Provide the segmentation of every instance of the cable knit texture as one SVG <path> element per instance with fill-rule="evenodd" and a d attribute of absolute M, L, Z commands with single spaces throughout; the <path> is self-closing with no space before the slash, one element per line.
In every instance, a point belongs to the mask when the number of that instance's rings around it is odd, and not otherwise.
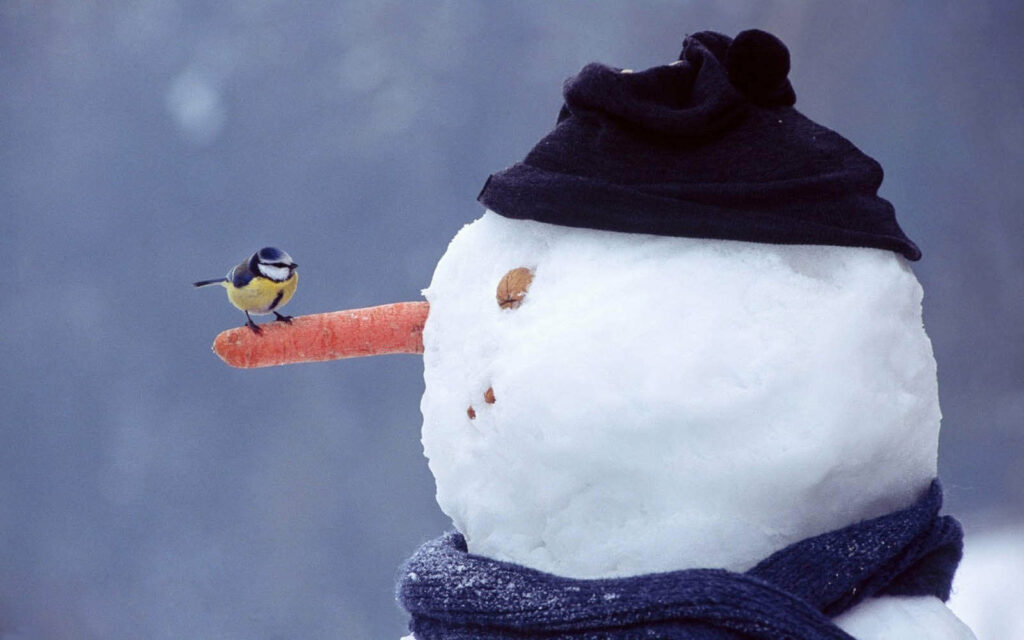
<path fill-rule="evenodd" d="M 451 532 L 422 546 L 403 568 L 398 588 L 398 599 L 411 616 L 410 629 L 418 640 L 651 640 L 755 640 L 851 640 L 830 619 L 866 598 L 884 595 L 933 595 L 948 600 L 953 575 L 962 553 L 962 528 L 954 518 L 938 515 L 943 496 L 937 479 L 920 499 L 909 508 L 803 540 L 773 554 L 744 574 L 715 569 L 696 569 L 620 578 L 583 580 L 560 577 L 518 565 L 469 554 L 462 534 Z"/>

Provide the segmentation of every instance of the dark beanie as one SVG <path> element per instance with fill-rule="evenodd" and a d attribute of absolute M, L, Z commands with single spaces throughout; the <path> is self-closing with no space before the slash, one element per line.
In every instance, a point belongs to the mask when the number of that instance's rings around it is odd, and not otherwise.
<path fill-rule="evenodd" d="M 506 217 L 605 230 L 783 244 L 818 244 L 882 248 L 900 253 L 910 260 L 920 259 L 920 249 L 898 227 L 892 205 L 876 194 L 883 177 L 881 166 L 840 135 L 811 121 L 793 108 L 796 98 L 788 79 L 789 54 L 784 44 L 766 31 L 749 30 L 733 38 L 709 31 L 686 37 L 678 62 L 634 73 L 592 62 L 564 83 L 564 103 L 556 127 L 533 148 L 523 161 L 490 176 L 478 198 L 486 207 Z"/>

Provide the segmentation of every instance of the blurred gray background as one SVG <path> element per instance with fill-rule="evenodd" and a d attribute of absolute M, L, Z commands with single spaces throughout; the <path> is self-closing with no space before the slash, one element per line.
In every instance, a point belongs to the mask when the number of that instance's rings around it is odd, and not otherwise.
<path fill-rule="evenodd" d="M 1024 5 L 1016 0 L 945 2 L 328 2 L 155 0 L 94 2 L 0 0 L 0 471 L 0 636 L 12 638 L 397 638 L 406 627 L 391 594 L 398 565 L 422 542 L 446 529 L 419 442 L 422 364 L 414 355 L 250 371 L 231 370 L 209 352 L 215 334 L 244 320 L 216 290 L 193 291 L 190 281 L 215 277 L 262 245 L 280 245 L 301 264 L 302 286 L 287 312 L 301 314 L 418 298 L 453 233 L 482 212 L 475 198 L 488 174 L 516 161 L 555 123 L 562 81 L 591 60 L 640 69 L 674 60 L 687 32 L 761 27 L 779 35 L 791 49 L 799 110 L 850 138 L 887 169 L 882 194 L 895 204 L 902 226 L 925 252 L 914 268 L 926 288 L 925 316 L 937 355 L 944 412 L 940 465 L 949 507 L 973 531 L 1024 519 Z"/>

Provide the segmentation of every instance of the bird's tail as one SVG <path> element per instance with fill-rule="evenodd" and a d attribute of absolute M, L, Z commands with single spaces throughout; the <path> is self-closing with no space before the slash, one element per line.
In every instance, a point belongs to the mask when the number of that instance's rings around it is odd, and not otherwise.
<path fill-rule="evenodd" d="M 192 283 L 194 287 L 203 287 L 218 284 L 222 284 L 228 280 L 225 278 L 219 278 L 217 279 L 200 281 Z"/>

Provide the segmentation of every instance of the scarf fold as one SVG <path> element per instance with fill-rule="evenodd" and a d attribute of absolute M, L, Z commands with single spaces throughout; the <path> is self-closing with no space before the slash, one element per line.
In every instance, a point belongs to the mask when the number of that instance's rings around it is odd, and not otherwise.
<path fill-rule="evenodd" d="M 797 542 L 775 553 L 744 574 L 715 569 L 694 569 L 610 579 L 581 579 L 567 578 L 468 553 L 464 537 L 455 531 L 423 545 L 403 567 L 397 597 L 411 616 L 410 629 L 418 640 L 683 640 L 797 640 L 852 640 L 830 620 L 867 597 L 886 595 L 934 595 L 945 601 L 962 551 L 962 528 L 954 518 L 938 515 L 943 498 L 938 479 L 911 507 Z"/>

